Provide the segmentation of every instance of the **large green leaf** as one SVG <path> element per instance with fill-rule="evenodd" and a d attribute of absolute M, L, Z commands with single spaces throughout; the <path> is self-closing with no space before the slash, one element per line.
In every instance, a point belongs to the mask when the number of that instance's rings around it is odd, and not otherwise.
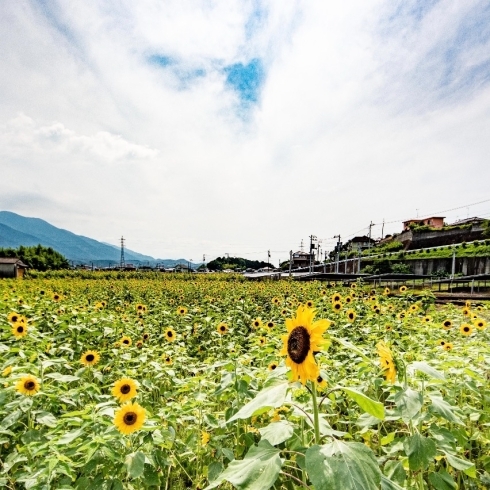
<path fill-rule="evenodd" d="M 403 490 L 403 487 L 402 487 L 395 482 L 394 482 L 383 475 L 382 474 L 381 481 L 381 490 Z"/>
<path fill-rule="evenodd" d="M 259 392 L 256 397 L 245 405 L 227 421 L 227 423 L 238 419 L 245 419 L 250 417 L 255 414 L 260 414 L 272 408 L 280 407 L 284 402 L 289 384 L 287 381 L 282 383 L 265 389 Z"/>
<path fill-rule="evenodd" d="M 381 420 L 383 420 L 385 417 L 384 407 L 382 403 L 377 401 L 373 400 L 362 393 L 352 388 L 343 387 L 339 387 L 347 395 L 359 405 L 361 409 L 373 416 Z"/>
<path fill-rule="evenodd" d="M 423 403 L 423 399 L 422 394 L 409 388 L 405 389 L 395 394 L 394 400 L 397 407 L 404 422 L 407 423 L 415 417 L 419 412 L 422 407 Z"/>
<path fill-rule="evenodd" d="M 283 442 L 289 439 L 292 435 L 294 430 L 292 425 L 288 422 L 284 420 L 279 420 L 281 421 L 274 422 L 263 428 L 259 429 L 263 440 L 267 440 L 270 444 L 274 446 Z"/>
<path fill-rule="evenodd" d="M 422 470 L 428 467 L 436 455 L 436 445 L 434 441 L 419 434 L 415 434 L 405 440 L 404 445 L 405 452 L 408 457 L 410 469 L 414 471 Z"/>
<path fill-rule="evenodd" d="M 228 481 L 236 488 L 240 490 L 267 490 L 273 485 L 277 478 L 281 469 L 282 461 L 279 455 L 281 451 L 273 447 L 268 441 L 263 440 L 256 446 L 252 446 L 243 460 L 234 460 L 229 465 L 205 490 L 209 490 L 218 486 L 224 481 Z"/>
<path fill-rule="evenodd" d="M 445 452 L 446 457 L 449 464 L 454 468 L 458 470 L 462 471 L 466 474 L 471 477 L 476 478 L 476 472 L 474 463 L 464 459 L 455 456 L 449 453 Z"/>
<path fill-rule="evenodd" d="M 445 471 L 441 471 L 437 473 L 433 473 L 429 474 L 429 481 L 433 487 L 437 490 L 457 490 L 457 485 L 454 481 L 452 477 Z"/>
<path fill-rule="evenodd" d="M 432 402 L 430 409 L 444 418 L 449 421 L 460 425 L 464 425 L 463 421 L 454 413 L 455 407 L 452 406 L 443 399 L 441 395 L 437 394 L 430 394 L 429 396 Z"/>
<path fill-rule="evenodd" d="M 310 479 L 316 490 L 378 490 L 381 482 L 381 473 L 375 456 L 371 449 L 359 442 L 346 443 L 337 440 L 329 444 L 321 446 L 315 445 L 306 450 L 306 468 Z"/>
<path fill-rule="evenodd" d="M 145 457 L 143 453 L 138 451 L 138 452 L 130 454 L 126 456 L 125 462 L 129 476 L 133 478 L 137 478 L 143 474 L 144 470 Z"/>
<path fill-rule="evenodd" d="M 417 370 L 422 372 L 430 376 L 440 380 L 445 380 L 445 378 L 444 374 L 427 364 L 423 362 L 418 361 L 412 363 L 407 366 L 407 370 Z"/>

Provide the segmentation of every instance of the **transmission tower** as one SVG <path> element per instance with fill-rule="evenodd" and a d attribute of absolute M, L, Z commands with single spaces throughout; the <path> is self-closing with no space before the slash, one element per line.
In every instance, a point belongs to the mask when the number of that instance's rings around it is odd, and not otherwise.
<path fill-rule="evenodd" d="M 121 239 L 121 250 L 120 263 L 120 267 L 121 269 L 125 268 L 125 264 L 124 247 L 124 242 L 125 240 L 122 236 Z"/>

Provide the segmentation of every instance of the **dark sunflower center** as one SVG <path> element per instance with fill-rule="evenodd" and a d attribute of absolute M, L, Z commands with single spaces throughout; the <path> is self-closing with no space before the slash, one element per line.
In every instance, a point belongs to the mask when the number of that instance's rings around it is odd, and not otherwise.
<path fill-rule="evenodd" d="M 17 328 L 17 332 L 20 333 L 22 333 L 24 331 L 24 327 L 22 326 L 18 326 Z"/>
<path fill-rule="evenodd" d="M 447 321 L 445 323 L 444 321 L 444 326 L 449 327 L 451 324 L 451 322 Z"/>
<path fill-rule="evenodd" d="M 220 329 L 220 330 L 224 332 L 226 329 L 226 327 L 225 326 L 221 326 Z"/>
<path fill-rule="evenodd" d="M 254 324 L 257 328 L 259 326 L 259 322 L 257 321 L 255 321 Z"/>
<path fill-rule="evenodd" d="M 96 357 L 92 354 L 88 354 L 87 356 L 86 354 L 86 361 L 89 362 L 93 362 L 95 358 Z"/>
<path fill-rule="evenodd" d="M 275 370 L 277 367 L 277 365 L 276 364 L 272 364 L 271 366 L 271 370 Z"/>
<path fill-rule="evenodd" d="M 24 383 L 24 387 L 25 389 L 30 391 L 34 389 L 35 387 L 35 382 L 31 380 L 29 380 Z"/>
<path fill-rule="evenodd" d="M 273 327 L 273 323 L 271 322 L 269 322 L 268 325 L 269 328 L 272 328 Z"/>
<path fill-rule="evenodd" d="M 445 345 L 445 342 L 443 341 L 442 340 L 440 344 L 443 346 Z"/>
<path fill-rule="evenodd" d="M 137 414 L 133 412 L 128 412 L 124 415 L 123 419 L 124 423 L 129 426 L 134 425 L 137 419 Z"/>
<path fill-rule="evenodd" d="M 124 339 L 123 342 L 125 344 L 129 344 L 129 340 L 128 339 Z"/>
<path fill-rule="evenodd" d="M 354 315 L 355 314 L 351 313 L 349 315 L 349 319 L 353 319 Z"/>
<path fill-rule="evenodd" d="M 143 337 L 144 340 L 147 340 L 149 336 L 148 334 L 144 334 Z"/>
<path fill-rule="evenodd" d="M 288 345 L 287 349 L 289 357 L 297 364 L 301 364 L 306 358 L 310 349 L 310 335 L 305 327 L 299 326 L 292 330 L 289 336 L 288 341 Z"/>
<path fill-rule="evenodd" d="M 321 376 L 318 376 L 317 378 L 317 382 L 320 383 L 322 383 L 323 379 Z"/>
<path fill-rule="evenodd" d="M 170 337 L 174 336 L 173 335 L 173 334 L 170 330 L 168 333 L 167 331 L 167 336 Z"/>
<path fill-rule="evenodd" d="M 168 356 L 166 359 L 166 362 L 170 362 L 170 358 Z"/>
<path fill-rule="evenodd" d="M 467 332 L 470 330 L 469 327 L 464 327 L 464 331 Z"/>
<path fill-rule="evenodd" d="M 124 384 L 120 389 L 121 393 L 125 395 L 129 393 L 131 390 L 131 388 L 129 384 Z"/>
<path fill-rule="evenodd" d="M 18 320 L 18 316 L 17 315 L 13 315 L 15 316 L 12 316 L 12 321 L 15 322 Z"/>

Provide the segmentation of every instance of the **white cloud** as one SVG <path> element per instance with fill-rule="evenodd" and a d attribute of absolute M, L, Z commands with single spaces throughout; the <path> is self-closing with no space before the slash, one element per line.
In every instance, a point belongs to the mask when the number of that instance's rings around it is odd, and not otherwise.
<path fill-rule="evenodd" d="M 346 236 L 374 221 L 445 209 L 487 198 L 490 115 L 490 89 L 488 73 L 490 34 L 481 20 L 490 18 L 484 1 L 441 1 L 421 14 L 427 4 L 418 2 L 358 1 L 340 4 L 288 0 L 284 2 L 215 2 L 188 0 L 107 3 L 95 0 L 69 5 L 53 4 L 49 12 L 25 0 L 0 6 L 0 104 L 0 156 L 2 164 L 0 207 L 44 219 L 75 232 L 113 243 L 124 233 L 129 248 L 158 257 L 188 257 L 196 260 L 202 255 L 243 254 L 271 250 L 287 252 L 312 233 L 321 237 Z M 244 118 L 237 114 L 238 96 L 225 85 L 224 66 L 261 57 L 267 73 L 259 104 Z M 206 73 L 183 85 L 173 67 L 159 67 L 147 62 L 150 55 L 172 56 L 180 71 L 202 69 Z M 474 213 L 488 211 L 483 205 Z M 462 36 L 466 25 L 472 29 Z"/>

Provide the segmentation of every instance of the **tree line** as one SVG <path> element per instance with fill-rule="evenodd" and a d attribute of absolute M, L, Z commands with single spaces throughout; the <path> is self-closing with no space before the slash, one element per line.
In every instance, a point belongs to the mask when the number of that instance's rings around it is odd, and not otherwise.
<path fill-rule="evenodd" d="M 68 260 L 60 253 L 49 247 L 45 247 L 41 245 L 35 246 L 20 246 L 16 249 L 14 248 L 0 248 L 0 257 L 5 258 L 18 258 L 25 264 L 31 268 L 40 271 L 67 269 L 70 267 Z"/>

